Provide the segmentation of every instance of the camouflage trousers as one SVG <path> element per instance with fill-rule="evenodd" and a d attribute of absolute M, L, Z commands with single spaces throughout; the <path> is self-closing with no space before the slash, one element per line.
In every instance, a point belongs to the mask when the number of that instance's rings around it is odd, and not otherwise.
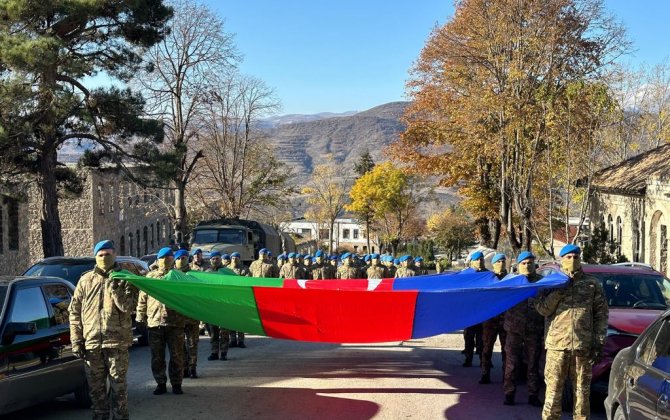
<path fill-rule="evenodd" d="M 199 338 L 200 332 L 200 322 L 188 319 L 185 323 L 184 334 L 185 332 L 185 350 L 186 360 L 189 367 L 196 367 L 197 363 L 198 349 Z"/>
<path fill-rule="evenodd" d="M 210 335 L 211 353 L 216 354 L 226 355 L 229 348 L 230 336 L 230 330 L 209 324 L 208 325 L 209 333 Z"/>
<path fill-rule="evenodd" d="M 565 380 L 570 378 L 574 397 L 574 410 L 573 415 L 575 420 L 582 419 L 588 419 L 590 414 L 590 388 L 592 376 L 592 366 L 588 351 L 573 351 L 547 350 L 545 370 L 545 378 L 546 388 L 545 401 L 542 413 L 542 420 L 555 419 L 561 419 L 561 403 Z"/>
<path fill-rule="evenodd" d="M 167 348 L 170 354 L 170 358 L 168 366 L 168 376 L 172 385 L 181 385 L 183 377 L 184 359 L 184 327 L 154 327 L 148 328 L 149 334 L 149 342 L 151 353 L 151 366 L 153 377 L 158 384 L 166 384 L 167 380 L 166 373 L 166 357 L 165 349 Z"/>
<path fill-rule="evenodd" d="M 499 337 L 501 347 L 503 370 L 505 370 L 506 354 L 505 346 L 506 342 L 506 333 L 503 327 L 504 318 L 502 314 L 498 316 L 488 320 L 483 323 L 483 331 L 482 336 L 483 344 L 481 358 L 481 375 L 489 375 L 492 365 L 492 361 L 493 349 L 497 338 Z"/>
<path fill-rule="evenodd" d="M 110 419 L 110 408 L 113 419 L 129 419 L 128 403 L 127 378 L 129 356 L 127 348 L 120 349 L 102 348 L 104 349 L 87 350 L 85 355 L 87 380 L 92 401 L 93 419 Z M 109 379 L 109 389 L 106 387 Z"/>
<path fill-rule="evenodd" d="M 243 332 L 232 331 L 231 330 L 230 335 L 231 342 L 236 343 L 244 343 L 245 335 L 245 333 Z"/>
<path fill-rule="evenodd" d="M 483 324 L 480 323 L 466 328 L 464 329 L 465 351 L 466 361 L 472 361 L 475 350 L 475 346 L 477 349 L 477 353 L 481 355 L 481 351 L 483 346 L 482 338 L 482 334 Z"/>
<path fill-rule="evenodd" d="M 524 354 L 527 356 L 527 384 L 529 396 L 538 396 L 541 383 L 540 384 L 539 366 L 541 354 L 543 349 L 542 336 L 538 335 L 528 334 L 524 335 L 508 331 L 505 344 L 505 352 L 506 352 L 503 388 L 505 395 L 515 395 L 516 389 L 516 380 L 519 376 Z"/>

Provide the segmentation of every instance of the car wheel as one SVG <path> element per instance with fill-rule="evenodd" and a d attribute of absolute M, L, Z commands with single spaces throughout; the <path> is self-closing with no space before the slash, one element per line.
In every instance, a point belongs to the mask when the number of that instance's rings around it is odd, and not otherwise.
<path fill-rule="evenodd" d="M 561 403 L 563 411 L 572 412 L 574 405 L 574 395 L 572 385 L 569 380 L 566 380 L 563 391 L 562 396 Z"/>
<path fill-rule="evenodd" d="M 624 413 L 624 412 L 621 406 L 618 406 L 613 416 L 612 420 L 626 420 Z"/>
<path fill-rule="evenodd" d="M 84 380 L 83 384 L 74 391 L 75 398 L 77 405 L 83 408 L 91 408 L 92 402 L 90 396 L 88 384 L 86 380 Z"/>

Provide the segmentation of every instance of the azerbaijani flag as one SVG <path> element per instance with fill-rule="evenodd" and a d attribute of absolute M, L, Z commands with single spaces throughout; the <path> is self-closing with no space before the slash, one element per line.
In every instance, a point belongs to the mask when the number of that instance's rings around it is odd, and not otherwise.
<path fill-rule="evenodd" d="M 535 283 L 529 283 L 524 275 L 511 275 L 499 281 L 491 271 L 479 272 L 469 269 L 455 274 L 428 275 L 406 278 L 366 280 L 305 280 L 243 277 L 216 273 L 170 271 L 164 279 L 154 279 L 133 275 L 127 272 L 112 273 L 112 277 L 128 281 L 173 309 L 191 318 L 237 331 L 283 339 L 317 342 L 348 343 L 392 342 L 426 337 L 454 331 L 482 322 L 535 295 L 540 289 L 560 287 L 568 281 L 564 274 L 552 274 Z"/>

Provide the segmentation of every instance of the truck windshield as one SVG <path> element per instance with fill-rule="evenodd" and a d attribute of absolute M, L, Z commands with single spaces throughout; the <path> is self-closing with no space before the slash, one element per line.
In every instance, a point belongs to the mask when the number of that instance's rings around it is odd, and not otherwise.
<path fill-rule="evenodd" d="M 238 229 L 196 229 L 193 243 L 200 244 L 220 243 L 231 244 L 246 244 L 245 231 Z"/>

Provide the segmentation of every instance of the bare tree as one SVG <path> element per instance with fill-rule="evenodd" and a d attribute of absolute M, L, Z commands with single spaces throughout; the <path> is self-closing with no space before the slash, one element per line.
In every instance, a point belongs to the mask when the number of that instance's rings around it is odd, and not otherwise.
<path fill-rule="evenodd" d="M 207 7 L 192 0 L 172 0 L 171 5 L 175 10 L 170 34 L 148 51 L 145 58 L 147 73 L 138 75 L 135 82 L 145 96 L 151 115 L 164 123 L 166 132 L 166 145 L 170 163 L 165 167 L 165 175 L 171 179 L 175 193 L 175 201 L 171 213 L 177 241 L 183 241 L 188 229 L 185 193 L 197 162 L 205 155 L 196 140 L 203 122 L 199 119 L 205 109 L 207 93 L 216 77 L 231 70 L 239 59 L 231 34 L 225 31 L 223 20 Z"/>

